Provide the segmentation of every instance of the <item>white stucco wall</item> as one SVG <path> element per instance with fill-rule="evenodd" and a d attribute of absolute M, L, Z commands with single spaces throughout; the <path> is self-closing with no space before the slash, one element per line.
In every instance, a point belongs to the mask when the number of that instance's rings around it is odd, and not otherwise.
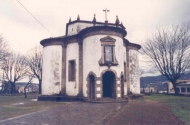
<path fill-rule="evenodd" d="M 129 53 L 129 69 L 130 81 L 129 79 L 130 83 L 130 91 L 132 91 L 132 93 L 140 93 L 140 87 L 139 72 L 139 62 L 138 55 L 138 51 L 134 50 L 130 50 Z"/>
<path fill-rule="evenodd" d="M 67 49 L 66 54 L 67 52 L 66 59 L 66 94 L 70 96 L 76 96 L 78 93 L 78 82 L 79 64 L 78 62 L 79 58 L 79 50 L 78 43 L 72 43 L 67 45 Z M 69 64 L 69 60 L 75 60 L 75 65 L 76 63 L 75 67 L 76 73 L 75 81 L 69 81 L 68 77 L 68 73 L 69 69 L 68 70 Z"/>
<path fill-rule="evenodd" d="M 87 88 L 86 86 L 87 82 L 86 79 L 90 71 L 92 71 L 97 75 L 95 76 L 100 77 L 101 73 L 105 70 L 108 69 L 108 66 L 100 66 L 98 62 L 100 59 L 102 55 L 101 50 L 101 44 L 100 39 L 105 37 L 108 35 L 94 35 L 96 36 L 91 36 L 84 39 L 83 42 L 83 94 L 86 98 L 87 94 L 86 93 Z M 117 72 L 117 76 L 115 77 L 120 77 L 120 75 L 123 70 L 124 73 L 124 66 L 123 53 L 123 49 L 120 48 L 123 48 L 123 40 L 119 37 L 113 36 L 109 36 L 111 37 L 115 39 L 116 39 L 115 46 L 115 52 L 116 58 L 119 64 L 118 66 L 111 66 L 110 69 L 115 71 Z"/>
<path fill-rule="evenodd" d="M 68 27 L 68 36 L 74 35 L 78 33 L 77 30 L 79 27 L 79 31 L 85 28 L 93 26 L 93 24 L 80 22 L 78 22 L 76 23 L 70 24 Z"/>
<path fill-rule="evenodd" d="M 127 66 L 126 52 L 126 47 L 123 46 L 122 50 L 123 48 L 123 63 L 124 63 L 126 63 Z M 124 82 L 124 95 L 127 95 L 127 82 Z M 124 72 L 123 70 L 123 75 L 126 75 L 124 73 Z M 124 64 L 123 64 L 123 65 L 124 68 Z M 127 70 L 126 73 L 127 75 Z M 124 76 L 124 78 L 125 77 L 127 76 Z"/>
<path fill-rule="evenodd" d="M 69 36 L 74 35 L 81 31 L 82 29 L 86 29 L 85 28 L 94 26 L 94 24 L 92 23 L 78 22 L 71 24 L 68 26 L 68 34 L 67 35 Z M 95 24 L 95 26 L 103 26 L 106 24 Z M 116 25 L 110 25 L 108 26 L 116 27 Z"/>
<path fill-rule="evenodd" d="M 123 46 L 122 48 L 123 50 L 123 61 L 126 62 L 126 47 Z"/>
<path fill-rule="evenodd" d="M 42 95 L 48 95 L 59 94 L 61 89 L 61 78 L 62 58 L 62 47 L 59 45 L 54 45 L 50 46 L 44 47 L 43 52 L 43 65 L 42 82 Z"/>

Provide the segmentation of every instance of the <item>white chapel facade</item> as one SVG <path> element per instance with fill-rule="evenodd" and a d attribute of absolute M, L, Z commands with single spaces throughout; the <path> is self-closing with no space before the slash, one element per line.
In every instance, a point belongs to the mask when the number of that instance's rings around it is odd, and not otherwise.
<path fill-rule="evenodd" d="M 45 39 L 40 42 L 43 47 L 43 62 L 42 85 L 42 92 L 38 99 L 41 100 L 51 99 L 64 100 L 71 99 L 76 100 L 80 99 L 85 100 L 90 100 L 97 101 L 105 98 L 124 99 L 130 92 L 135 93 L 140 93 L 139 70 L 138 51 L 141 47 L 140 45 L 133 43 L 129 42 L 126 38 L 127 32 L 124 27 L 122 23 L 120 23 L 117 16 L 115 23 L 108 23 L 108 21 L 102 22 L 97 22 L 95 16 L 92 21 L 88 21 L 80 20 L 79 15 L 76 21 L 71 21 L 70 19 L 66 26 L 66 31 L 65 35 L 60 37 L 50 38 Z"/>

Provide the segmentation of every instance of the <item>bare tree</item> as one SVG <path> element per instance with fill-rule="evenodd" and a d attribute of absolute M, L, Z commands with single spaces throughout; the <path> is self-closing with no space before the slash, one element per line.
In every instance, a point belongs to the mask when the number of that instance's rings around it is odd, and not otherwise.
<path fill-rule="evenodd" d="M 41 90 L 42 76 L 42 60 L 43 62 L 42 57 L 42 48 L 43 47 L 39 46 L 37 47 L 36 47 L 32 49 L 31 50 L 27 57 L 27 62 L 30 69 L 30 74 L 35 76 L 36 79 L 37 77 L 39 84 L 39 94 L 41 94 Z"/>
<path fill-rule="evenodd" d="M 26 90 L 28 86 L 28 85 L 32 84 L 32 81 L 34 77 L 33 75 L 29 75 L 28 77 L 28 81 L 29 80 L 27 84 L 25 85 L 24 90 L 25 100 L 27 97 Z"/>
<path fill-rule="evenodd" d="M 0 81 L 1 85 L 0 83 L 1 88 L 0 92 L 1 90 L 1 93 L 2 95 L 4 83 L 3 74 L 2 68 L 1 68 L 3 60 L 4 60 L 7 55 L 8 57 L 9 52 L 8 54 L 9 48 L 8 42 L 4 40 L 1 34 L 0 35 Z"/>
<path fill-rule="evenodd" d="M 161 28 L 156 31 L 158 32 L 151 37 L 153 38 L 148 39 L 142 48 L 145 54 L 149 57 L 161 74 L 167 78 L 173 85 L 175 92 L 176 96 L 178 93 L 176 86 L 176 83 L 178 79 L 188 71 L 189 71 L 190 67 L 190 57 L 189 59 L 190 53 L 190 23 L 183 23 L 182 25 L 178 26 L 172 26 L 168 28 Z"/>
<path fill-rule="evenodd" d="M 9 47 L 8 42 L 4 40 L 2 36 L 0 34 L 0 61 L 3 61 L 4 60 L 7 55 L 8 57 L 8 53 Z"/>
<path fill-rule="evenodd" d="M 8 56 L 4 59 L 2 67 L 4 74 L 4 78 L 7 82 L 8 85 L 9 83 L 11 87 L 10 92 L 12 94 L 14 94 L 16 92 L 16 88 L 15 83 L 20 80 L 24 79 L 28 74 L 28 69 L 26 63 L 27 65 L 26 60 L 27 59 L 23 56 L 19 54 L 16 54 L 12 52 L 12 53 L 8 54 L 10 55 Z"/>

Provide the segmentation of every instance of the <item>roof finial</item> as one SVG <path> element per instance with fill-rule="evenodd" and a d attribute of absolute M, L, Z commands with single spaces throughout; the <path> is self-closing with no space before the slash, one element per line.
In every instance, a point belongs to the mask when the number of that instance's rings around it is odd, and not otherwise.
<path fill-rule="evenodd" d="M 115 24 L 118 25 L 119 25 L 120 21 L 119 22 L 118 16 L 116 16 L 116 20 Z"/>
<path fill-rule="evenodd" d="M 80 18 L 79 15 L 78 15 L 77 19 L 79 22 Z"/>
<path fill-rule="evenodd" d="M 71 17 L 69 20 L 69 24 L 71 21 Z"/>
<path fill-rule="evenodd" d="M 122 21 L 120 25 L 123 29 L 126 29 L 123 25 Z"/>
<path fill-rule="evenodd" d="M 96 14 L 94 14 L 94 17 L 92 22 L 95 23 L 96 21 Z"/>

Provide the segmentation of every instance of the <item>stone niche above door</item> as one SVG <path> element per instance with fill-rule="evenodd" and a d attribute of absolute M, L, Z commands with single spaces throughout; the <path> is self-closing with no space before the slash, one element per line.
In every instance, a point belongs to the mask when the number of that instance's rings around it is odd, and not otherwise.
<path fill-rule="evenodd" d="M 99 61 L 99 65 L 102 66 L 106 66 L 104 65 L 110 66 L 114 66 L 118 65 L 118 62 L 115 55 L 115 44 L 116 40 L 113 38 L 109 36 L 107 36 L 105 37 L 100 39 L 101 45 L 101 57 Z"/>

